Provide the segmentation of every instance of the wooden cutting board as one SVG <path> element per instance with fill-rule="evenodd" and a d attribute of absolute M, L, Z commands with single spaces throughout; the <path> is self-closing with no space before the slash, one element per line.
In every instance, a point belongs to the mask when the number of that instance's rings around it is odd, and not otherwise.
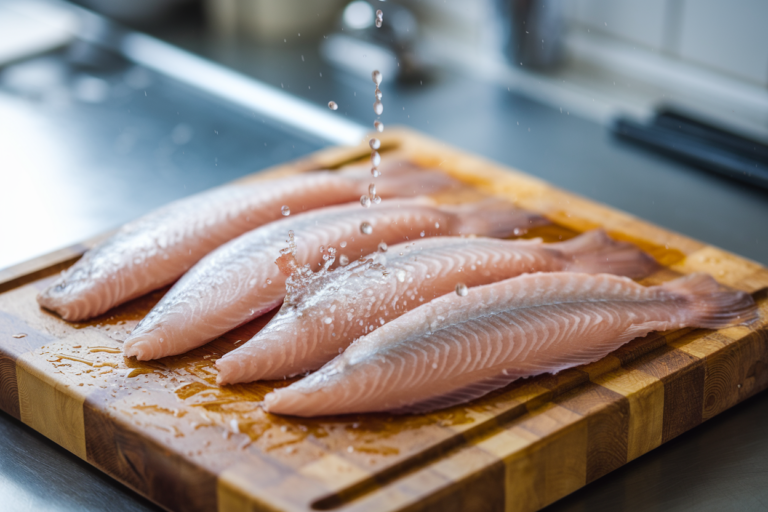
<path fill-rule="evenodd" d="M 601 225 L 616 239 L 633 241 L 656 257 L 665 268 L 643 282 L 653 285 L 696 270 L 710 273 L 723 284 L 753 293 L 762 311 L 758 323 L 716 331 L 688 329 L 653 334 L 629 343 L 601 361 L 564 372 L 520 381 L 475 402 L 424 416 L 361 415 L 307 420 L 266 415 L 256 404 L 269 391 L 288 382 L 272 382 L 216 388 L 213 362 L 257 331 L 267 319 L 258 320 L 188 354 L 145 363 L 122 358 L 121 341 L 165 291 L 158 291 L 118 308 L 90 322 L 68 323 L 38 307 L 34 296 L 59 272 L 97 241 L 92 240 L 0 272 L 0 408 L 118 480 L 166 508 L 179 511 L 314 510 L 352 511 L 431 510 L 536 510 L 572 492 L 732 406 L 768 386 L 768 271 L 758 264 L 657 227 L 626 214 L 557 189 L 537 179 L 466 154 L 406 130 L 390 130 L 383 137 L 384 159 L 401 159 L 440 169 L 467 182 L 467 188 L 441 200 L 458 202 L 489 194 L 503 197 L 550 218 L 556 225 L 526 234 L 555 241 Z M 358 148 L 325 150 L 306 159 L 243 180 L 264 179 L 325 167 L 336 168 L 368 156 L 364 143 Z"/>

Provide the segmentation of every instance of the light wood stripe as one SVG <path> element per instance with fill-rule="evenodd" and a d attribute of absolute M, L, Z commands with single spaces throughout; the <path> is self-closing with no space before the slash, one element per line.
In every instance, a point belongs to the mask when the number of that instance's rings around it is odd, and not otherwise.
<path fill-rule="evenodd" d="M 81 458 L 87 460 L 83 410 L 85 394 L 71 384 L 67 384 L 57 379 L 51 371 L 51 365 L 35 352 L 22 355 L 17 361 L 16 370 L 21 421 Z"/>

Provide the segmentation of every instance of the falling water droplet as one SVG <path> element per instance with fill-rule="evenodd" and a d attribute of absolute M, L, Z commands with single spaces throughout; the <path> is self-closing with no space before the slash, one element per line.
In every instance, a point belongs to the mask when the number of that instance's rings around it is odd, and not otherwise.
<path fill-rule="evenodd" d="M 360 199 L 360 202 L 363 207 L 368 208 L 371 206 L 371 200 L 369 196 L 367 195 L 362 195 Z"/>
<path fill-rule="evenodd" d="M 466 296 L 468 293 L 468 289 L 466 285 L 462 283 L 458 283 L 455 288 L 456 294 L 462 297 Z"/>
<path fill-rule="evenodd" d="M 383 104 L 380 100 L 376 100 L 373 105 L 373 109 L 374 111 L 377 115 L 381 115 L 383 112 Z"/>
<path fill-rule="evenodd" d="M 345 255 L 342 254 L 339 258 L 339 262 L 341 266 L 345 266 L 349 264 L 349 258 Z"/>
<path fill-rule="evenodd" d="M 388 249 L 388 245 L 384 242 L 382 241 L 378 246 L 378 250 L 381 252 L 386 252 Z"/>
<path fill-rule="evenodd" d="M 378 150 L 381 146 L 381 143 L 379 139 L 375 138 L 371 138 L 369 142 L 370 147 L 374 150 Z"/>
<path fill-rule="evenodd" d="M 381 84 L 382 80 L 382 75 L 380 71 L 378 70 L 374 70 L 372 74 L 372 78 L 374 83 L 378 86 Z"/>
<path fill-rule="evenodd" d="M 372 183 L 371 183 L 368 188 L 368 192 L 370 196 L 375 196 L 376 194 L 376 185 Z"/>
<path fill-rule="evenodd" d="M 283 216 L 289 216 L 291 212 L 289 206 L 285 205 L 284 204 L 281 208 L 281 212 Z"/>
<path fill-rule="evenodd" d="M 376 17 L 375 24 L 377 28 L 381 28 L 383 24 L 383 20 L 384 19 Z"/>
<path fill-rule="evenodd" d="M 338 109 L 338 107 L 337 103 L 333 101 L 329 101 L 328 104 L 329 109 L 333 110 L 334 111 Z"/>
<path fill-rule="evenodd" d="M 379 166 L 381 162 L 381 158 L 380 154 L 376 151 L 372 151 L 371 154 L 371 162 L 374 168 Z"/>
<path fill-rule="evenodd" d="M 375 90 L 375 97 L 377 100 L 381 100 L 383 97 L 382 91 L 377 87 Z"/>
<path fill-rule="evenodd" d="M 383 123 L 377 120 L 373 124 L 376 131 L 380 133 L 384 131 L 384 127 Z"/>
<path fill-rule="evenodd" d="M 382 199 L 380 196 L 377 195 L 373 197 L 373 203 L 376 204 L 380 204 Z"/>
<path fill-rule="evenodd" d="M 372 233 L 373 229 L 370 223 L 366 222 L 362 222 L 360 226 L 360 230 L 362 234 L 369 235 Z"/>
<path fill-rule="evenodd" d="M 375 167 L 374 166 L 371 170 L 371 175 L 375 178 L 376 178 L 382 175 L 381 174 L 379 170 Z"/>

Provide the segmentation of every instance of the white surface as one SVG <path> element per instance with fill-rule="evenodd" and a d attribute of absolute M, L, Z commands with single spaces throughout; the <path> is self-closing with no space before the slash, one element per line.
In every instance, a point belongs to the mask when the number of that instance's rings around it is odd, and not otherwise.
<path fill-rule="evenodd" d="M 59 47 L 70 41 L 77 29 L 77 19 L 69 13 L 48 4 L 28 0 L 26 1 L 0 1 L 0 65 Z"/>
<path fill-rule="evenodd" d="M 679 56 L 683 58 L 768 87 L 768 0 L 686 0 L 684 4 L 680 29 Z"/>
<path fill-rule="evenodd" d="M 573 5 L 568 9 L 578 22 L 593 30 L 606 33 L 618 38 L 641 44 L 650 48 L 659 50 L 663 48 L 668 0 L 575 0 Z"/>

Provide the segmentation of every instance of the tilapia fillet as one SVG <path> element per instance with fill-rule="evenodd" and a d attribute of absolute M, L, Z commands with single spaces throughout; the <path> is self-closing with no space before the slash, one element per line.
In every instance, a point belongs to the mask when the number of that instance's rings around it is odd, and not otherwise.
<path fill-rule="evenodd" d="M 261 379 L 279 379 L 317 369 L 335 357 L 357 338 L 427 302 L 454 290 L 458 283 L 472 287 L 499 281 L 528 272 L 576 271 L 593 273 L 606 272 L 638 278 L 648 275 L 659 267 L 652 258 L 631 244 L 613 241 L 600 229 L 564 242 L 545 244 L 538 240 L 501 240 L 489 238 L 438 237 L 394 246 L 348 267 L 315 274 L 292 287 L 298 291 L 289 295 L 280 310 L 254 338 L 217 361 L 219 385 Z"/>
<path fill-rule="evenodd" d="M 559 272 L 531 274 L 471 289 L 465 298 L 451 293 L 413 310 L 353 343 L 344 353 L 310 376 L 265 396 L 265 407 L 269 412 L 301 416 L 313 416 L 378 411 L 423 412 L 439 409 L 477 398 L 518 378 L 556 372 L 600 359 L 630 340 L 653 331 L 691 326 L 715 329 L 755 320 L 758 313 L 753 299 L 744 292 L 723 291 L 709 275 L 694 274 L 655 287 L 643 287 L 626 278 L 603 274 L 598 275 Z"/>
<path fill-rule="evenodd" d="M 113 236 L 88 252 L 37 297 L 38 303 L 71 321 L 84 320 L 105 312 L 115 306 L 173 282 L 204 256 L 222 244 L 248 231 L 282 217 L 281 207 L 286 206 L 294 213 L 351 201 L 366 193 L 370 178 L 353 171 L 345 173 L 319 172 L 243 185 L 229 185 L 174 202 L 125 225 Z M 407 173 L 396 168 L 377 181 L 379 196 L 414 195 L 434 192 L 455 182 L 441 173 L 427 171 Z"/>
<path fill-rule="evenodd" d="M 279 305 L 286 293 L 285 276 L 275 263 L 291 231 L 295 234 L 298 264 L 314 268 L 323 263 L 323 247 L 339 247 L 339 252 L 352 260 L 374 251 L 381 241 L 390 244 L 427 236 L 470 234 L 510 234 L 516 229 L 545 221 L 541 217 L 518 210 L 508 203 L 495 201 L 456 207 L 438 207 L 429 199 L 413 200 L 390 199 L 367 210 L 358 203 L 320 209 L 286 218 L 255 229 L 223 245 L 205 257 L 182 277 L 138 325 L 124 344 L 125 355 L 145 360 L 183 353 L 201 345 L 255 318 Z M 365 222 L 373 229 L 371 234 L 361 233 L 361 225 Z"/>

